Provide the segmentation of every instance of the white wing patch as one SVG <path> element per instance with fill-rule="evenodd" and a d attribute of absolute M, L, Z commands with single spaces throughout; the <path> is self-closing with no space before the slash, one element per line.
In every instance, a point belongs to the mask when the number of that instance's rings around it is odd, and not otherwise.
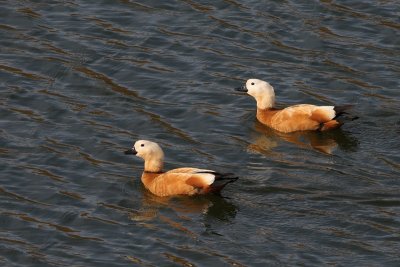
<path fill-rule="evenodd" d="M 323 109 L 329 117 L 331 119 L 333 119 L 336 115 L 336 113 L 334 109 L 334 106 L 317 106 L 318 109 Z"/>
<path fill-rule="evenodd" d="M 210 173 L 199 173 L 197 174 L 196 175 L 196 176 L 200 176 L 207 185 L 211 185 L 215 180 L 215 175 Z"/>
<path fill-rule="evenodd" d="M 285 115 L 286 115 L 290 117 L 294 114 L 292 113 L 300 112 L 305 113 L 311 116 L 312 113 L 317 110 L 321 110 L 331 119 L 332 119 L 336 116 L 336 112 L 334 110 L 334 106 L 318 106 L 307 104 L 297 104 L 299 105 L 295 105 L 282 109 L 285 111 Z"/>
<path fill-rule="evenodd" d="M 177 169 L 171 170 L 168 172 L 166 173 L 170 173 L 172 174 L 176 173 L 177 175 L 182 174 L 189 174 L 189 178 L 191 173 L 192 174 L 204 181 L 205 184 L 210 185 L 215 181 L 215 171 L 206 169 L 190 168 L 179 168 Z"/>
<path fill-rule="evenodd" d="M 195 173 L 197 175 L 195 176 L 200 176 L 207 185 L 211 185 L 215 180 L 215 174 L 212 174 L 216 171 L 204 169 L 196 169 L 191 173 Z"/>

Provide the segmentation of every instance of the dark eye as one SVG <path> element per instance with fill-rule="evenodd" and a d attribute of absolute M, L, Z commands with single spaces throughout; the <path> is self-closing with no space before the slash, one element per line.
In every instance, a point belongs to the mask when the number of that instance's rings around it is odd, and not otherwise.
<path fill-rule="evenodd" d="M 251 85 L 254 85 L 254 82 L 252 82 Z"/>
<path fill-rule="evenodd" d="M 144 147 L 144 144 L 141 144 L 141 147 Z"/>

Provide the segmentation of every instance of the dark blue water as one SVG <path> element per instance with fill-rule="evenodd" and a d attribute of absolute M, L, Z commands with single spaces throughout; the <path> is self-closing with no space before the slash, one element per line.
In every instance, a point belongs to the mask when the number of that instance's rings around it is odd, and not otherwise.
<path fill-rule="evenodd" d="M 335 266 L 400 266 L 400 93 L 400 5 L 398 1 L 234 1 L 134 1 L 130 0 L 110 1 L 4 1 L 0 2 L 0 256 L 0 266 Z M 276 90 L 278 106 L 305 103 L 326 105 L 337 104 L 355 104 L 354 113 L 361 119 L 345 124 L 340 130 L 322 134 L 306 133 L 281 134 L 267 128 L 255 121 L 255 100 L 232 91 L 249 78 L 258 78 L 270 82 Z M 154 197 L 140 183 L 143 161 L 123 154 L 138 138 L 159 142 L 166 154 L 166 168 L 190 166 L 236 173 L 241 179 L 225 188 L 224 196 L 182 197 L 169 199 Z"/>

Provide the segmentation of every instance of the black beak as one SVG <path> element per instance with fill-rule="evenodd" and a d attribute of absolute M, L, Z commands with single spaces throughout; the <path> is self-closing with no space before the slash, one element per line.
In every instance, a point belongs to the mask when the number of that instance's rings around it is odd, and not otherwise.
<path fill-rule="evenodd" d="M 133 149 L 130 149 L 124 152 L 124 154 L 129 155 L 136 155 L 137 154 L 137 150 L 136 152 L 135 148 L 131 148 Z"/>
<path fill-rule="evenodd" d="M 248 90 L 246 87 L 246 85 L 244 85 L 241 87 L 235 88 L 236 91 L 242 92 L 246 92 L 247 94 Z"/>

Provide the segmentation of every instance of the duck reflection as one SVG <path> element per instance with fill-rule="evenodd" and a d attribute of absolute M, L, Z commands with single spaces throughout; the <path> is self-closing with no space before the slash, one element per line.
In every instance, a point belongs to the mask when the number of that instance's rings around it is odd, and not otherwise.
<path fill-rule="evenodd" d="M 171 209 L 176 213 L 180 215 L 199 214 L 214 217 L 220 220 L 227 221 L 231 221 L 236 215 L 237 209 L 235 205 L 229 201 L 229 199 L 222 196 L 213 194 L 193 196 L 190 197 L 186 196 L 162 197 L 157 196 L 149 192 L 143 187 L 142 194 L 143 192 L 142 199 L 141 208 L 135 212 L 130 214 L 130 218 L 135 221 L 147 221 L 159 217 L 159 211 L 165 208 Z"/>
<path fill-rule="evenodd" d="M 254 127 L 255 131 L 252 144 L 249 145 L 249 149 L 263 154 L 267 153 L 277 146 L 281 140 L 294 144 L 302 148 L 311 148 L 325 154 L 331 154 L 338 148 L 345 151 L 356 151 L 359 143 L 357 139 L 349 133 L 344 132 L 340 129 L 326 132 L 306 131 L 301 131 L 289 133 L 284 133 L 276 131 L 256 121 Z"/>

